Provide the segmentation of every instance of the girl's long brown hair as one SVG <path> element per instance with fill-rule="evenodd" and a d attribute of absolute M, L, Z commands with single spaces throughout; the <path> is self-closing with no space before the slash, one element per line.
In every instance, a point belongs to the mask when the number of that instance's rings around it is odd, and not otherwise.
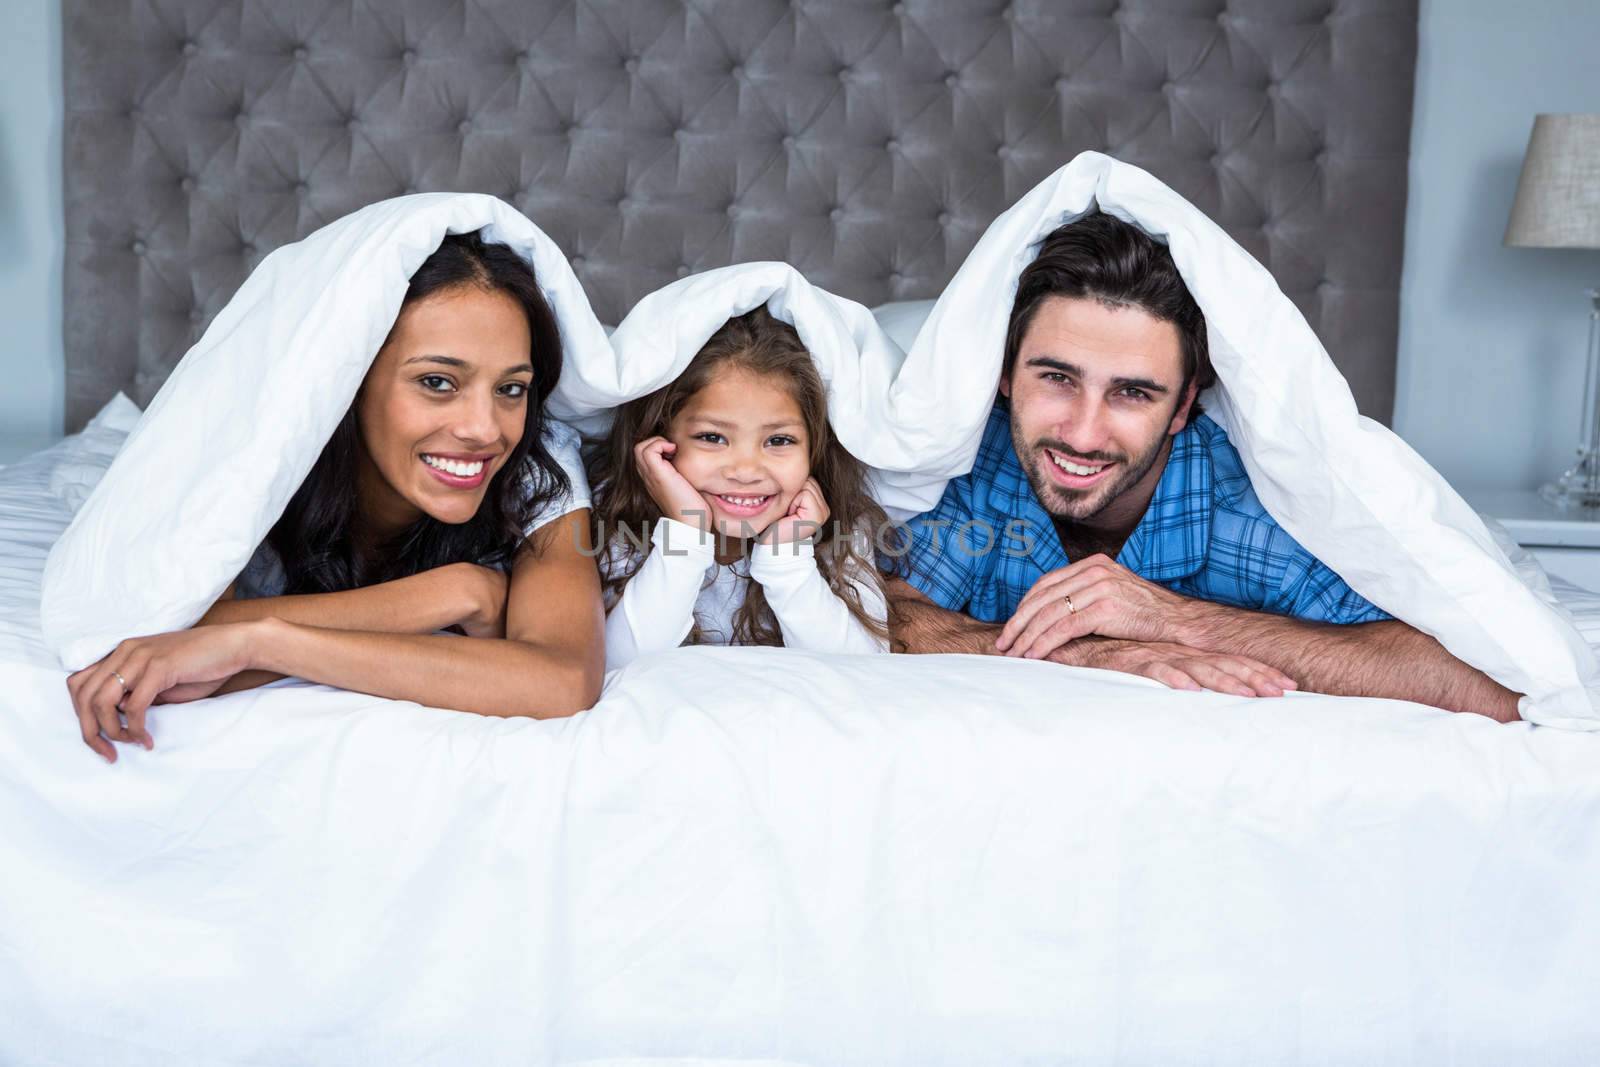
<path fill-rule="evenodd" d="M 820 487 L 831 516 L 816 538 L 816 564 L 831 588 L 857 619 L 882 639 L 888 637 L 887 624 L 869 615 L 849 577 L 883 586 L 871 556 L 875 540 L 890 530 L 885 513 L 867 492 L 864 466 L 837 441 L 827 421 L 827 389 L 812 357 L 793 328 L 762 307 L 726 322 L 708 341 L 676 380 L 655 392 L 620 407 L 610 434 L 591 464 L 590 481 L 595 488 L 594 543 L 601 554 L 603 586 L 608 604 L 613 604 L 644 559 L 644 553 L 629 550 L 640 541 L 648 549 L 651 531 L 662 516 L 634 463 L 633 447 L 652 436 L 669 436 L 671 423 L 692 397 L 721 373 L 736 369 L 781 381 L 799 406 L 806 431 L 811 475 Z M 758 582 L 749 582 L 744 602 L 734 615 L 730 644 L 782 646 L 781 630 Z M 687 642 L 703 642 L 698 620 Z M 864 531 L 869 543 L 860 546 L 851 531 Z"/>

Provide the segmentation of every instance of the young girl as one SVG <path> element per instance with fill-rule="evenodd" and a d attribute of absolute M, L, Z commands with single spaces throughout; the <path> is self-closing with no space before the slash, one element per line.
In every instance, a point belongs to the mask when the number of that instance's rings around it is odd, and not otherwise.
<path fill-rule="evenodd" d="M 838 442 L 827 424 L 826 387 L 795 329 L 762 308 L 726 322 L 672 384 L 622 407 L 591 479 L 596 486 L 596 537 L 607 604 L 606 649 L 608 670 L 648 653 L 689 643 L 787 646 L 822 651 L 867 653 L 887 651 L 886 601 L 872 558 L 873 538 L 887 520 L 865 489 L 864 469 Z"/>
<path fill-rule="evenodd" d="M 85 741 L 110 762 L 117 758 L 111 742 L 154 744 L 144 722 L 152 703 L 176 703 L 248 687 L 284 674 L 380 696 L 492 715 L 570 715 L 597 700 L 603 667 L 600 588 L 588 548 L 588 498 L 574 433 L 544 419 L 544 406 L 562 371 L 559 327 L 529 265 L 514 250 L 472 234 L 447 237 L 413 275 L 399 314 L 344 418 L 253 559 L 193 629 L 130 639 L 68 681 Z M 435 633 L 458 629 L 466 638 Z"/>

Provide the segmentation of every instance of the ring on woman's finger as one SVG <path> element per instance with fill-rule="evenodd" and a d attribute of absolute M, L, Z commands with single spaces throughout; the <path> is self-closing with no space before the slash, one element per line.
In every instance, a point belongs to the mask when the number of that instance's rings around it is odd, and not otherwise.
<path fill-rule="evenodd" d="M 118 671 L 112 670 L 112 675 L 123 688 L 125 693 L 130 692 L 131 688 L 123 677 Z"/>

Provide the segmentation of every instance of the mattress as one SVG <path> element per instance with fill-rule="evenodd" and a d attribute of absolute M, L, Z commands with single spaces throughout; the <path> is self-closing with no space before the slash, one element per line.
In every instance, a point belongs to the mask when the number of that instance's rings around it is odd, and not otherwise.
<path fill-rule="evenodd" d="M 599 705 L 567 721 L 496 720 L 292 682 L 154 713 L 155 751 L 129 749 L 109 768 L 81 744 L 59 669 L 38 636 L 38 582 L 46 553 L 94 476 L 95 450 L 79 437 L 0 471 L 0 1061 L 8 1064 L 517 1063 L 935 1064 L 1016 1063 L 1589 1063 L 1599 1035 L 1600 736 L 1457 716 L 1405 702 L 1293 694 L 1275 701 L 1175 692 L 1130 676 L 985 657 L 831 657 L 777 649 L 685 649 L 647 658 L 609 677 Z M 1591 639 L 1600 634 L 1600 596 L 1560 589 Z"/>

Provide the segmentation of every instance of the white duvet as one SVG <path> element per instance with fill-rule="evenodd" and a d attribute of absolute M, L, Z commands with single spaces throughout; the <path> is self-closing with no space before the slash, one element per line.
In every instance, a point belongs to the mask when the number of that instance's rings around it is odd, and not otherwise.
<path fill-rule="evenodd" d="M 830 386 L 829 418 L 841 441 L 874 470 L 874 489 L 891 512 L 905 517 L 933 505 L 948 478 L 969 470 L 994 393 L 1015 279 L 1044 234 L 1097 204 L 1165 239 L 1204 313 L 1218 382 L 1209 407 L 1238 447 L 1259 499 L 1290 533 L 1372 602 L 1436 638 L 1455 655 L 1524 696 L 1520 710 L 1527 721 L 1578 729 L 1600 729 L 1600 664 L 1566 617 L 1525 588 L 1477 516 L 1438 474 L 1388 429 L 1358 415 L 1347 386 L 1304 319 L 1263 269 L 1207 217 L 1144 171 L 1086 152 L 1027 194 L 988 229 L 904 352 L 861 305 L 818 289 L 782 264 L 750 264 L 683 279 L 642 300 L 608 339 L 560 250 L 534 224 L 498 199 L 482 195 L 423 194 L 370 205 L 267 257 L 175 370 L 110 471 L 51 554 L 44 581 L 42 620 L 47 639 L 68 666 L 86 666 L 127 635 L 190 626 L 236 577 L 305 475 L 353 395 L 400 304 L 409 276 L 445 233 L 482 228 L 532 261 L 561 326 L 567 359 L 551 410 L 593 431 L 608 409 L 670 381 L 725 318 L 764 303 L 796 324 Z"/>
<path fill-rule="evenodd" d="M 72 447 L 0 472 L 0 1064 L 443 1064 L 1589 1063 L 1600 1036 L 1600 736 L 1449 714 L 1406 703 L 1296 695 L 1267 702 L 1171 691 L 1129 676 L 980 657 L 826 657 L 775 649 L 678 649 L 613 674 L 596 709 L 556 723 L 488 719 L 292 683 L 156 712 L 154 753 L 129 748 L 108 768 L 79 739 L 57 658 L 90 659 L 122 633 L 185 623 L 242 564 L 346 404 L 406 276 L 442 232 L 490 223 L 536 258 L 579 369 L 562 387 L 563 414 L 592 419 L 606 397 L 651 388 L 700 328 L 685 319 L 673 344 L 635 348 L 642 318 L 607 342 L 556 252 L 527 221 L 489 197 L 436 197 L 372 208 L 306 243 L 355 266 L 320 279 L 304 245 L 274 253 L 182 366 L 66 534 L 66 491 L 97 473 Z M 1271 334 L 1251 333 L 1200 284 L 1226 389 L 1214 402 L 1267 487 L 1313 464 L 1303 434 L 1390 456 L 1399 444 L 1334 401 L 1291 426 L 1272 398 L 1324 357 L 1260 290 L 1261 279 L 1140 173 L 1095 157 L 1080 160 L 998 222 L 971 261 L 1025 256 L 1026 243 L 1092 193 L 1166 233 L 1183 270 L 1208 265 L 1260 304 Z M 850 393 L 836 418 L 903 502 L 931 493 L 969 461 L 987 400 L 955 355 L 991 338 L 999 284 L 965 268 L 908 351 L 882 340 L 848 304 L 780 277 L 786 307 L 815 298 L 833 382 L 893 382 L 880 404 Z M 1483 527 L 1430 472 L 1399 464 L 1394 479 L 1423 495 L 1406 530 L 1443 541 L 1449 569 L 1397 556 L 1411 615 L 1536 694 L 1527 710 L 1582 726 L 1593 655 L 1562 613 L 1522 585 Z M 1304 524 L 1355 491 L 1363 522 L 1396 502 L 1343 480 L 1280 519 Z M 263 366 L 260 337 L 284 345 L 243 416 L 202 411 Z M 1450 575 L 1497 610 L 1463 622 L 1433 586 Z M 333 389 L 288 391 L 315 359 Z M 296 320 L 272 303 L 297 292 L 321 310 Z M 706 288 L 736 306 L 756 274 Z M 1268 340 L 1288 370 L 1251 365 Z M 222 497 L 174 487 L 186 473 Z M 940 396 L 949 421 L 925 421 Z"/>
<path fill-rule="evenodd" d="M 154 753 L 128 747 L 110 768 L 80 743 L 61 679 L 33 618 L 44 554 L 68 519 L 42 464 L 0 472 L 0 1064 L 19 1065 L 500 1064 L 1260 1064 L 1590 1064 L 1599 1035 L 1600 736 L 1489 722 L 1396 702 L 1298 696 L 1268 702 L 1172 691 L 1122 675 L 979 657 L 824 657 L 780 650 L 688 649 L 645 659 L 611 678 L 599 706 L 568 721 L 495 720 L 294 683 L 156 712 Z"/>

